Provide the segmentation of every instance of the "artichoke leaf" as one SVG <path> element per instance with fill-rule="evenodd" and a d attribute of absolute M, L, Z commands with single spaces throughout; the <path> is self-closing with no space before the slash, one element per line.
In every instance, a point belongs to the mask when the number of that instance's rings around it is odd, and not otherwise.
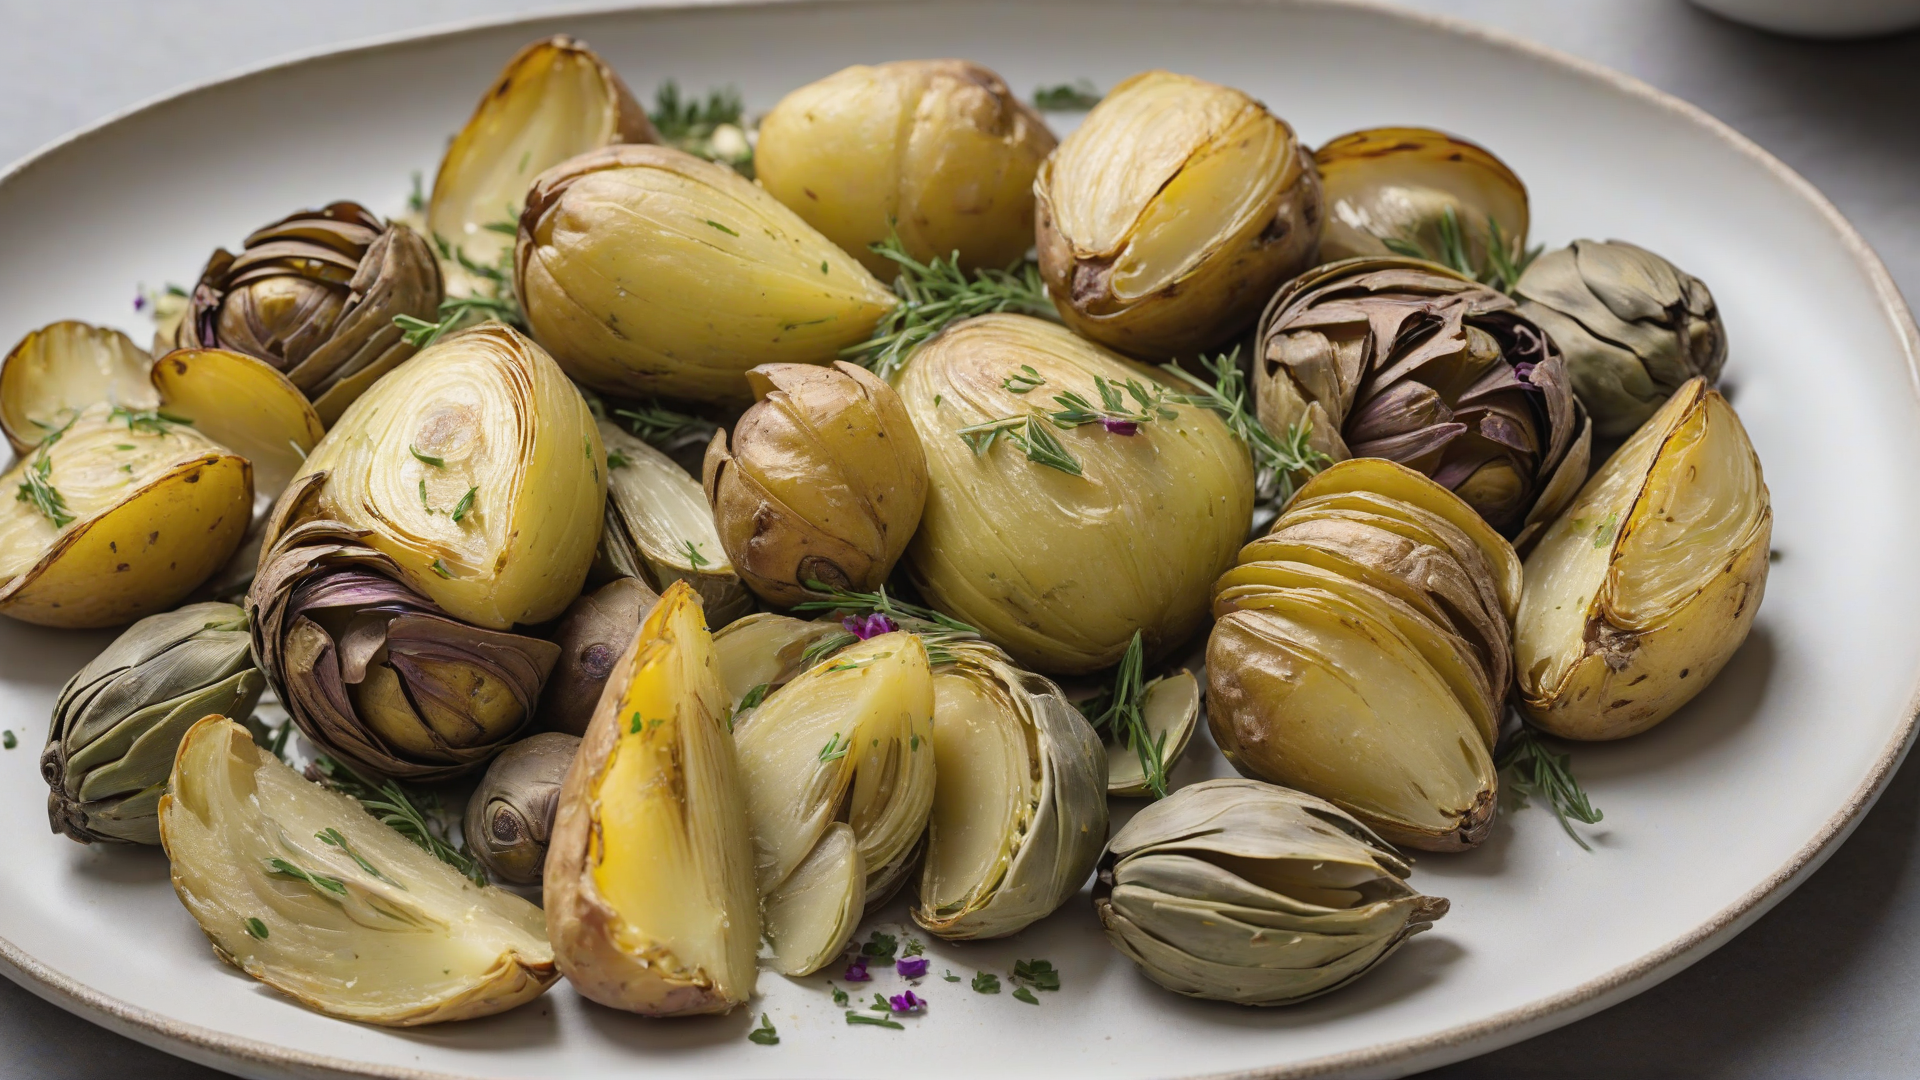
<path fill-rule="evenodd" d="M 610 560 L 621 572 L 644 579 L 658 592 L 678 581 L 687 581 L 699 594 L 710 625 L 717 629 L 752 611 L 753 599 L 728 556 L 700 483 L 664 453 L 605 419 L 598 421 L 600 440 L 610 450 L 605 542 Z"/>

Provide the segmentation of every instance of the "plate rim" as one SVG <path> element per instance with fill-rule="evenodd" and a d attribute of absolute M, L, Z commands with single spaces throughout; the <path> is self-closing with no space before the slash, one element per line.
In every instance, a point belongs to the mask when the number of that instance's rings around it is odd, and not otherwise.
<path fill-rule="evenodd" d="M 1190 1080 L 1276 1080 L 1382 1070 L 1398 1075 L 1486 1053 L 1578 1020 L 1658 984 L 1714 951 L 1771 909 L 1824 863 L 1871 809 L 1907 755 L 1920 728 L 1920 676 L 1916 676 L 1902 720 L 1852 794 L 1815 834 L 1769 876 L 1685 934 L 1568 990 L 1444 1030 L 1277 1066 L 1191 1075 Z M 1409 9 L 1385 0 L 1198 0 L 1200 7 L 1357 10 L 1458 36 L 1572 72 L 1688 121 L 1770 174 L 1815 209 L 1864 273 L 1905 354 L 1909 390 L 1920 400 L 1920 326 L 1874 247 L 1817 187 L 1763 147 L 1702 108 L 1610 67 L 1469 19 Z M 299 1050 L 181 1022 L 111 996 L 42 963 L 5 937 L 0 937 L 0 973 L 54 1005 L 144 1044 L 200 1063 L 258 1065 L 278 1072 L 387 1080 L 471 1080 L 471 1076 L 400 1066 L 373 1064 Z M 461 20 L 293 53 L 151 97 L 46 143 L 0 171 L 0 192 L 52 155 L 155 109 L 272 72 L 525 25 L 588 18 L 709 9 L 823 8 L 880 4 L 936 6 L 943 0 L 633 0 Z M 1125 0 L 1137 6 L 1171 6 L 1183 0 Z"/>

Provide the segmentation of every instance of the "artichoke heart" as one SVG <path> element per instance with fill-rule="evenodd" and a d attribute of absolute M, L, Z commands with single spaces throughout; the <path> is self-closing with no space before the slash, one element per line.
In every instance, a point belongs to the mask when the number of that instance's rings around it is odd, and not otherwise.
<path fill-rule="evenodd" d="M 248 529 L 253 491 L 252 466 L 191 427 L 153 410 L 133 410 L 101 402 L 89 406 L 45 437 L 0 478 L 0 489 L 15 496 L 0 500 L 0 614 L 41 625 L 65 628 L 96 628 L 120 625 L 174 606 L 228 561 Z"/>
<path fill-rule="evenodd" d="M 1333 805 L 1312 796 L 1250 780 L 1222 779 L 1192 784 L 1145 808 L 1114 836 L 1102 857 L 1093 902 L 1110 941 L 1158 984 L 1186 996 L 1262 1006 L 1291 1004 L 1338 989 L 1370 971 L 1409 938 L 1448 913 L 1448 900 L 1420 894 L 1405 883 L 1411 866 L 1371 830 Z"/>
<path fill-rule="evenodd" d="M 1356 459 L 1336 464 L 1302 488 L 1268 534 L 1246 545 L 1236 566 L 1218 580 L 1207 657 L 1209 725 L 1223 754 L 1245 776 L 1278 783 L 1327 799 L 1397 843 L 1434 850 L 1469 848 L 1485 838 L 1495 810 L 1496 777 L 1492 759 L 1514 661 L 1505 604 L 1518 560 L 1461 499 L 1413 470 L 1382 460 Z"/>
<path fill-rule="evenodd" d="M 703 483 L 722 545 L 748 585 L 771 604 L 792 605 L 813 596 L 810 582 L 853 591 L 872 591 L 885 583 L 921 520 L 927 488 L 926 458 L 904 404 L 892 388 L 864 369 L 838 361 L 830 369 L 803 365 L 764 365 L 747 373 L 759 399 L 736 423 L 730 444 L 725 431 L 717 433 L 707 452 Z"/>
<path fill-rule="evenodd" d="M 121 331 L 66 319 L 27 333 L 0 364 L 0 431 L 17 454 L 23 455 L 90 405 L 103 401 L 138 411 L 159 405 L 159 396 L 147 377 L 152 358 Z"/>
<path fill-rule="evenodd" d="M 159 845 L 158 802 L 166 787 L 176 751 L 189 726 L 213 713 L 245 721 L 266 684 L 252 663 L 245 611 L 228 603 L 200 603 L 140 620 L 66 683 L 57 701 L 40 769 L 50 788 L 48 811 L 53 830 L 82 842 L 105 841 Z"/>
<path fill-rule="evenodd" d="M 476 1018 L 503 1012 L 538 997 L 558 977 L 541 909 L 497 887 L 479 887 L 364 811 L 356 801 L 306 780 L 256 745 L 244 727 L 216 714 L 194 723 L 181 743 L 168 794 L 159 801 L 160 830 L 178 896 L 209 937 L 218 957 L 309 1008 L 340 1019 L 398 1027 Z"/>
<path fill-rule="evenodd" d="M 961 642 L 947 646 L 956 659 L 934 673 L 934 746 L 938 775 L 913 920 L 931 933 L 952 941 L 1013 935 L 1057 909 L 1080 890 L 1096 862 L 1108 828 L 1107 758 L 1098 736 L 1052 682 L 1016 668 L 1000 650 L 984 643 Z"/>
<path fill-rule="evenodd" d="M 601 439 L 609 449 L 609 479 L 602 553 L 617 573 L 642 579 L 656 590 L 662 590 L 683 579 L 698 592 L 710 626 L 719 629 L 753 609 L 753 596 L 743 583 L 716 528 L 715 518 L 699 483 L 668 455 L 603 419 L 597 424 Z"/>
<path fill-rule="evenodd" d="M 1723 397 L 1699 377 L 1686 383 L 1597 472 L 1528 558 L 1514 640 L 1521 705 L 1533 722 L 1550 733 L 1572 739 L 1607 740 L 1636 734 L 1664 720 L 1712 681 L 1745 639 L 1763 596 L 1768 569 L 1772 519 L 1770 499 L 1757 456 L 1739 419 Z"/>
<path fill-rule="evenodd" d="M 763 705 L 735 719 L 734 728 L 753 836 L 755 877 L 770 912 L 791 904 L 793 889 L 823 889 L 817 878 L 849 873 L 845 859 L 820 857 L 840 869 L 831 873 L 825 864 L 793 881 L 837 820 L 850 825 L 864 879 L 858 895 L 867 903 L 882 898 L 899 883 L 923 833 L 935 792 L 934 697 L 926 650 L 916 635 L 896 630 L 850 646 L 772 693 Z M 832 959 L 840 950 L 819 946 L 824 927 L 793 927 L 794 941 L 772 941 L 781 971 L 800 975 Z M 815 902 L 807 906 L 839 922 L 834 905 Z"/>
<path fill-rule="evenodd" d="M 995 72 L 963 60 L 905 60 L 870 66 L 853 66 L 787 94 L 760 122 L 754 160 L 757 177 L 768 192 L 883 279 L 890 279 L 900 267 L 870 249 L 896 230 L 905 253 L 922 262 L 957 255 L 961 269 L 1002 268 L 1021 259 L 1034 242 L 1034 176 L 1057 142 L 1038 113 L 1018 98 Z"/>
<path fill-rule="evenodd" d="M 932 606 L 979 629 L 1026 667 L 1046 674 L 1083 674 L 1118 663 L 1136 630 L 1143 631 L 1149 661 L 1181 644 L 1206 621 L 1209 583 L 1230 566 L 1251 522 L 1255 484 L 1249 454 L 1213 412 L 1157 397 L 1152 374 L 1043 320 L 1003 313 L 959 322 L 923 346 L 894 381 L 928 455 L 929 493 L 921 524 L 908 550 L 909 573 Z M 1130 381 L 1156 406 L 1151 419 L 1131 424 L 1087 423 L 1061 430 L 1041 411 L 1068 393 L 1101 402 L 1101 385 L 1116 393 Z M 1078 474 L 1044 464 L 1010 437 L 985 444 L 960 430 L 1011 418 L 1053 441 Z"/>
<path fill-rule="evenodd" d="M 1410 255 L 1483 275 L 1523 264 L 1530 221 L 1527 189 L 1516 174 L 1493 153 L 1471 142 L 1430 128 L 1384 127 L 1352 132 L 1332 139 L 1313 154 L 1324 188 L 1326 215 L 1320 242 L 1320 260 L 1330 262 L 1359 256 Z"/>
<path fill-rule="evenodd" d="M 697 596 L 688 584 L 679 581 L 667 590 L 617 665 L 562 787 L 543 876 L 550 934 L 561 969 L 582 995 L 611 1007 L 655 1016 L 724 1012 L 747 1000 L 754 992 L 760 920 L 754 882 L 754 853 L 740 768 L 723 720 L 727 704 Z"/>
<path fill-rule="evenodd" d="M 563 781 L 581 742 L 577 736 L 545 731 L 514 744 L 496 758 L 470 797 L 463 822 L 463 836 L 474 855 L 495 877 L 516 884 L 536 884 L 542 879 L 547 850 Z"/>
<path fill-rule="evenodd" d="M 437 171 L 426 209 L 426 230 L 445 252 L 459 252 L 442 264 L 451 296 L 492 295 L 493 283 L 478 279 L 461 261 L 489 269 L 510 264 L 513 226 L 517 223 L 528 188 L 539 174 L 577 155 L 618 143 L 656 143 L 660 140 L 645 111 L 619 76 L 584 43 L 563 35 L 531 43 L 514 55 L 479 100 L 471 117 L 449 145 Z"/>
<path fill-rule="evenodd" d="M 549 731 L 582 736 L 614 666 L 638 632 L 639 626 L 659 601 L 658 594 L 637 577 L 623 576 L 579 597 L 568 607 L 552 637 L 562 652 L 542 695 L 538 720 L 540 726 Z"/>
<path fill-rule="evenodd" d="M 715 648 L 721 676 L 735 711 L 743 711 L 750 697 L 764 701 L 767 694 L 793 680 L 818 660 L 818 653 L 857 640 L 841 624 L 826 620 L 806 620 L 765 612 L 738 619 L 715 633 Z"/>
<path fill-rule="evenodd" d="M 534 334 L 577 381 L 604 392 L 742 404 L 752 399 L 744 372 L 762 363 L 831 363 L 843 349 L 865 340 L 897 300 L 866 268 L 766 192 L 728 167 L 658 146 L 619 146 L 585 154 L 540 175 L 528 195 L 515 254 L 515 286 Z"/>
<path fill-rule="evenodd" d="M 515 331 L 500 324 L 487 324 L 439 340 L 354 403 L 308 457 L 284 501 L 281 531 L 311 517 L 325 517 L 364 533 L 366 543 L 390 556 L 412 589 L 424 594 L 455 618 L 497 630 L 553 619 L 579 594 L 599 542 L 607 489 L 604 451 L 587 404 L 546 352 Z M 307 477 L 320 477 L 318 492 L 293 495 Z"/>
<path fill-rule="evenodd" d="M 1313 263 L 1321 227 L 1321 186 L 1312 159 L 1289 125 L 1243 92 L 1167 71 L 1148 71 L 1116 85 L 1041 167 L 1034 185 L 1038 201 L 1036 242 L 1041 272 L 1067 324 L 1094 341 L 1133 355 L 1154 358 L 1190 354 L 1218 345 L 1243 331 L 1276 287 Z"/>

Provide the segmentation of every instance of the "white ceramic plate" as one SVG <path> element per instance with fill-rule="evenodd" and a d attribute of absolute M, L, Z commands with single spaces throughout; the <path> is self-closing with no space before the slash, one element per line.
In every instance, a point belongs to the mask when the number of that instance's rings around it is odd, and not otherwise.
<path fill-rule="evenodd" d="M 946 2 L 941 4 L 823 3 L 640 11 L 500 24 L 319 56 L 194 90 L 136 111 L 53 147 L 0 180 L 6 287 L 0 291 L 0 343 L 59 317 L 147 329 L 129 309 L 137 282 L 190 281 L 209 250 L 293 209 L 348 196 L 397 212 L 413 170 L 427 170 L 501 63 L 524 41 L 563 30 L 586 38 L 645 96 L 667 76 L 692 89 L 735 82 L 755 109 L 845 64 L 930 55 L 970 56 L 1000 70 L 1017 89 L 1083 77 L 1102 85 L 1159 65 L 1240 86 L 1264 99 L 1312 144 L 1353 128 L 1406 122 L 1454 130 L 1496 149 L 1531 185 L 1537 241 L 1622 236 L 1654 248 L 1712 284 L 1733 341 L 1726 379 L 1767 469 L 1780 556 L 1751 638 L 1712 688 L 1666 725 L 1623 744 L 1577 750 L 1577 769 L 1606 817 L 1590 854 L 1577 849 L 1542 808 L 1509 816 L 1474 853 L 1420 858 L 1414 883 L 1453 900 L 1453 914 L 1355 987 L 1293 1009 L 1257 1010 L 1187 1001 L 1155 988 L 1106 943 L 1083 902 L 1010 941 L 932 948 L 931 1011 L 902 1032 L 846 1026 L 820 980 L 764 976 L 752 1016 L 655 1023 L 585 1004 L 565 986 L 503 1018 L 401 1033 L 313 1015 L 217 962 L 170 890 L 158 851 L 82 847 L 46 832 L 36 758 L 56 690 L 108 637 L 43 631 L 0 619 L 0 724 L 24 736 L 0 761 L 0 817 L 9 858 L 0 883 L 0 970 L 47 998 L 144 1042 L 251 1076 L 853 1076 L 1401 1074 L 1484 1051 L 1592 1013 L 1672 974 L 1737 933 L 1815 868 L 1869 807 L 1908 746 L 1920 660 L 1920 562 L 1909 554 L 1920 531 L 1920 430 L 1913 323 L 1875 257 L 1825 200 L 1776 161 L 1701 113 L 1618 75 L 1459 25 L 1347 3 Z M 1064 985 L 1035 1007 L 940 980 L 940 971 L 1006 970 L 1015 957 L 1049 957 Z M 1226 772 L 1203 733 L 1177 779 Z M 764 1010 L 782 1033 L 778 1048 L 748 1043 L 745 1032 Z M 899 989 L 889 972 L 865 989 Z"/>

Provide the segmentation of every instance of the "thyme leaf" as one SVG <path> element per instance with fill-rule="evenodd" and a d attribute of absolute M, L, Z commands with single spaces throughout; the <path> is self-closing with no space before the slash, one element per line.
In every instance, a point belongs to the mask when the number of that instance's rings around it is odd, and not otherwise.
<path fill-rule="evenodd" d="M 778 1045 L 780 1040 L 776 1030 L 767 1014 L 763 1012 L 761 1026 L 747 1033 L 749 1041 L 761 1045 Z"/>
<path fill-rule="evenodd" d="M 711 562 L 699 552 L 699 546 L 695 541 L 685 541 L 685 553 L 690 563 L 695 570 L 708 566 Z"/>
<path fill-rule="evenodd" d="M 850 749 L 851 741 L 841 742 L 841 735 L 835 731 L 819 753 L 818 758 L 822 763 L 835 761 L 845 757 Z"/>
<path fill-rule="evenodd" d="M 477 494 L 477 486 L 470 486 L 468 490 L 456 504 L 450 516 L 455 523 L 460 523 L 466 514 L 471 511 Z"/>
<path fill-rule="evenodd" d="M 1603 813 L 1593 806 L 1571 771 L 1569 754 L 1553 754 L 1543 740 L 1530 726 L 1523 725 L 1512 737 L 1497 762 L 1498 769 L 1512 772 L 1510 787 L 1521 807 L 1527 806 L 1527 796 L 1537 796 L 1545 799 L 1566 832 L 1583 850 L 1591 850 L 1588 844 L 1572 827 L 1572 820 L 1591 825 L 1603 820 Z"/>
<path fill-rule="evenodd" d="M 52 484 L 50 478 L 52 464 L 49 454 L 50 449 L 67 431 L 75 421 L 70 419 L 66 425 L 48 434 L 35 450 L 34 458 L 23 471 L 23 479 L 17 487 L 16 501 L 28 502 L 58 529 L 70 524 L 77 519 L 70 511 L 63 496 Z"/>
<path fill-rule="evenodd" d="M 1015 312 L 1055 319 L 1059 318 L 1035 263 L 1020 261 L 1005 270 L 976 270 L 971 278 L 958 267 L 958 252 L 923 263 L 907 253 L 896 231 L 870 249 L 901 267 L 892 286 L 900 302 L 884 317 L 866 341 L 842 350 L 841 356 L 870 369 L 884 381 L 898 371 L 915 348 L 957 320 L 995 312 Z"/>

